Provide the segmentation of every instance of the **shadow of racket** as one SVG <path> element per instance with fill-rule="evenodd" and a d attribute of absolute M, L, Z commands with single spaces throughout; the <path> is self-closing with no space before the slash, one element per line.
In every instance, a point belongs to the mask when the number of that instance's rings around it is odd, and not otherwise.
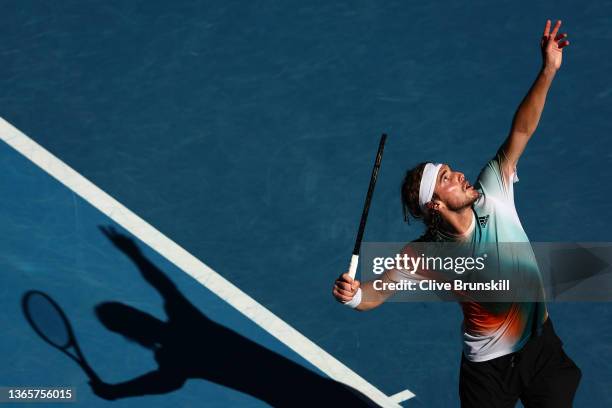
<path fill-rule="evenodd" d="M 100 379 L 87 362 L 84 357 L 77 342 L 72 328 L 67 317 L 58 304 L 45 293 L 38 291 L 27 291 L 22 298 L 22 309 L 27 320 L 36 333 L 46 342 L 62 352 L 78 364 L 84 371 L 89 378 L 91 382 L 100 382 Z"/>

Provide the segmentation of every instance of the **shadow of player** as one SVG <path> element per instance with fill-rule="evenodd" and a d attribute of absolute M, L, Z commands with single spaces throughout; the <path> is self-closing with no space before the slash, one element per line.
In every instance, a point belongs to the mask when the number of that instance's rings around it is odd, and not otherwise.
<path fill-rule="evenodd" d="M 93 391 L 100 397 L 111 400 L 134 396 L 169 393 L 182 387 L 187 379 L 201 378 L 243 392 L 274 406 L 318 406 L 336 404 L 344 406 L 375 406 L 369 399 L 344 385 L 324 377 L 264 347 L 209 319 L 185 298 L 170 279 L 144 256 L 133 240 L 110 227 L 99 227 L 104 234 L 137 265 L 144 279 L 158 291 L 163 297 L 167 320 L 163 321 L 149 314 L 119 302 L 105 302 L 96 306 L 96 314 L 105 327 L 153 351 L 158 369 L 121 383 L 109 384 L 103 382 L 91 383 Z"/>

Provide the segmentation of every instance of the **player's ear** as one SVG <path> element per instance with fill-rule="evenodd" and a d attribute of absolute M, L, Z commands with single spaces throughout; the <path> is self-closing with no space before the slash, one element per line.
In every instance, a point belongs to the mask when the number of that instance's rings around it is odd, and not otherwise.
<path fill-rule="evenodd" d="M 439 212 L 443 207 L 444 209 L 444 204 L 441 200 L 435 199 L 432 200 L 426 204 L 427 207 L 430 212 Z"/>

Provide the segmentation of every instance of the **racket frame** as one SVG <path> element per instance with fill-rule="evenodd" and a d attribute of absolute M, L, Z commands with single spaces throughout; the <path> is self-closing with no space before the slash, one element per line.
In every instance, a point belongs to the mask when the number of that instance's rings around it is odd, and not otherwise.
<path fill-rule="evenodd" d="M 62 309 L 50 296 L 43 292 L 35 290 L 27 292 L 22 299 L 22 306 L 23 312 L 28 322 L 33 329 L 44 341 L 62 352 L 80 365 L 92 382 L 100 382 L 99 378 L 88 363 L 85 358 L 76 340 L 73 329 L 66 315 Z M 61 319 L 68 334 L 68 341 L 66 345 L 62 346 L 56 344 L 48 338 L 40 328 L 36 324 L 30 312 L 28 303 L 32 296 L 41 296 L 47 300 Z M 75 354 L 68 352 L 71 347 Z"/>
<path fill-rule="evenodd" d="M 363 209 L 352 255 L 349 267 L 349 276 L 353 279 L 355 278 L 359 259 L 361 245 L 364 233 L 369 210 L 382 160 L 387 134 L 382 134 L 379 144 L 375 160 L 374 166 L 372 171 Z"/>

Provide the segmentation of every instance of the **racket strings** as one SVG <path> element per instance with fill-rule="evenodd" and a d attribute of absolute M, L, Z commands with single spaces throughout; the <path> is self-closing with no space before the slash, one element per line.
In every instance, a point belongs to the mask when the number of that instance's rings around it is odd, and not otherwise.
<path fill-rule="evenodd" d="M 64 348 L 69 345 L 71 340 L 68 326 L 62 313 L 54 303 L 47 297 L 37 293 L 33 293 L 27 300 L 26 307 L 27 313 L 32 324 L 36 331 L 47 341 L 60 348 Z"/>

